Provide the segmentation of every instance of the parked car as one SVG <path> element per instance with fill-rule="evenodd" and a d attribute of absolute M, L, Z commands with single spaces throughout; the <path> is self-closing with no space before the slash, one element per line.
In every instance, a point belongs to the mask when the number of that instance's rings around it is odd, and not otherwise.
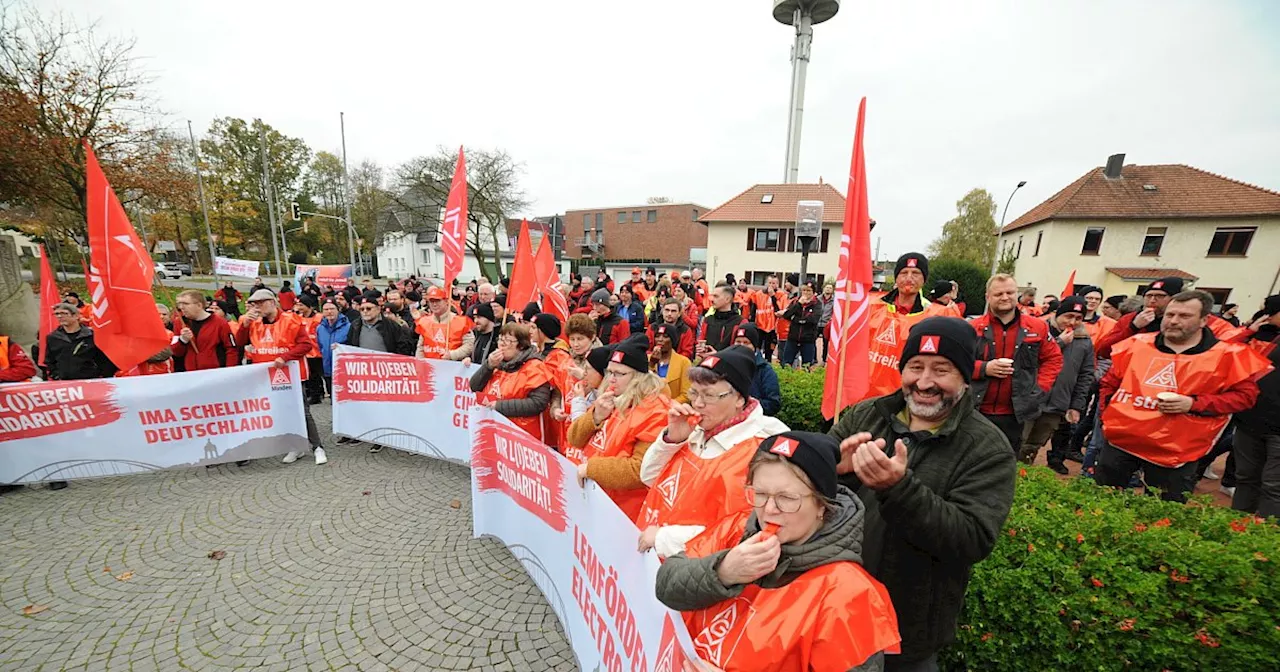
<path fill-rule="evenodd" d="M 154 274 L 162 279 L 181 279 L 181 272 L 176 269 L 172 269 L 160 262 L 155 262 L 154 267 Z"/>
<path fill-rule="evenodd" d="M 163 262 L 168 269 L 176 271 L 182 275 L 191 276 L 192 272 L 190 264 L 183 262 Z"/>

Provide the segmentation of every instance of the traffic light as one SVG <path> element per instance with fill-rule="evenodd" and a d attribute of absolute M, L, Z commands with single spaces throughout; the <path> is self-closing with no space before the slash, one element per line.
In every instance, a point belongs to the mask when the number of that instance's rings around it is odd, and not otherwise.
<path fill-rule="evenodd" d="M 290 206 L 291 218 L 294 222 L 300 220 L 301 211 L 300 206 L 298 202 L 291 202 Z"/>

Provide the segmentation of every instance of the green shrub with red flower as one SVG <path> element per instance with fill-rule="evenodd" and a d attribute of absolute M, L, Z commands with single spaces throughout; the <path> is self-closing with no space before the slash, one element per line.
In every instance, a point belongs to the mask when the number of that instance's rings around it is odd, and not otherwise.
<path fill-rule="evenodd" d="M 1045 468 L 1020 469 L 1014 506 L 992 556 L 974 569 L 956 642 L 943 654 L 943 670 L 1155 670 L 1280 670 L 1280 528 L 1274 523 L 1195 500 L 1186 506 L 1163 502 L 1157 498 L 1111 491 L 1078 478 L 1065 482 Z"/>

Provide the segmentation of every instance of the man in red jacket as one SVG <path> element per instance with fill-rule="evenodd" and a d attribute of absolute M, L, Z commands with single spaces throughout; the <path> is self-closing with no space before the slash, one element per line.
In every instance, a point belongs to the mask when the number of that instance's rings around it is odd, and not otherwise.
<path fill-rule="evenodd" d="M 1017 301 L 1018 286 L 1015 278 L 1005 274 L 997 274 L 988 281 L 986 296 L 988 312 L 972 322 L 980 340 L 972 387 L 978 410 L 1004 433 L 1015 454 L 1024 439 L 1024 429 L 1040 415 L 1042 407 L 1062 367 L 1062 355 L 1059 346 L 1050 336 L 1047 322 L 1019 311 Z"/>
<path fill-rule="evenodd" d="M 198 290 L 185 290 L 177 295 L 175 303 L 183 317 L 182 325 L 172 346 L 174 358 L 184 361 L 186 372 L 234 366 L 238 364 L 239 353 L 229 325 L 225 319 L 206 310 L 205 296 Z"/>
<path fill-rule="evenodd" d="M 1175 277 L 1165 277 L 1152 283 L 1143 295 L 1144 310 L 1122 316 L 1107 334 L 1103 335 L 1095 345 L 1095 351 L 1098 358 L 1111 360 L 1111 351 L 1113 346 L 1120 342 L 1140 333 L 1159 333 L 1163 314 L 1172 296 L 1183 290 L 1183 279 Z"/>
<path fill-rule="evenodd" d="M 7 335 L 0 335 L 0 387 L 6 384 L 27 382 L 38 374 L 36 367 L 21 345 L 10 340 Z M 21 485 L 0 483 L 0 493 L 8 492 L 22 488 Z"/>

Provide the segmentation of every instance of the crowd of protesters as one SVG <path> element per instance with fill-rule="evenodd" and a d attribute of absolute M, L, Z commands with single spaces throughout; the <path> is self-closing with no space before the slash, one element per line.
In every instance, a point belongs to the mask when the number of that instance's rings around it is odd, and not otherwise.
<path fill-rule="evenodd" d="M 834 303 L 832 287 L 770 274 L 758 290 L 730 274 L 712 285 L 698 268 L 663 275 L 638 267 L 620 284 L 603 271 L 560 286 L 572 314 L 565 321 L 534 304 L 508 307 L 506 282 L 437 285 L 410 277 L 377 289 L 371 279 L 321 289 L 311 279 L 273 291 L 259 281 L 245 298 L 229 283 L 211 297 L 190 289 L 159 310 L 172 334 L 171 346 L 129 372 L 120 372 L 94 345 L 89 308 L 72 293 L 52 310 L 60 325 L 44 342 L 45 364 L 38 369 L 21 349 L 0 338 L 0 381 L 61 380 L 201 370 L 250 363 L 300 361 L 309 441 L 317 465 L 327 460 L 308 407 L 332 395 L 333 350 L 340 344 L 402 355 L 462 362 L 475 368 L 469 383 L 478 403 L 493 409 L 574 462 L 580 482 L 594 481 L 641 529 L 638 547 L 664 559 L 656 590 L 661 601 L 683 613 L 703 659 L 724 670 L 805 669 L 936 670 L 938 653 L 953 640 L 971 569 L 991 552 L 1012 504 L 1016 464 L 1034 462 L 1045 447 L 1047 466 L 1063 475 L 1072 461 L 1100 485 L 1149 491 L 1182 502 L 1219 456 L 1231 453 L 1222 484 L 1238 510 L 1280 517 L 1280 377 L 1270 371 L 1280 360 L 1280 296 L 1270 296 L 1253 316 L 1242 321 L 1231 303 L 1215 316 L 1213 298 L 1172 276 L 1153 281 L 1139 297 L 1107 296 L 1096 286 L 1075 287 L 1071 296 L 1043 296 L 1001 273 L 987 280 L 983 314 L 964 318 L 965 304 L 954 281 L 929 277 L 929 259 L 911 252 L 897 260 L 891 291 L 873 295 L 868 322 L 876 341 L 867 398 L 849 401 L 826 435 L 795 432 L 777 418 L 783 403 L 776 366 L 815 367 L 826 361 Z M 723 632 L 726 609 L 756 614 L 736 627 L 738 648 L 704 645 Z"/>

